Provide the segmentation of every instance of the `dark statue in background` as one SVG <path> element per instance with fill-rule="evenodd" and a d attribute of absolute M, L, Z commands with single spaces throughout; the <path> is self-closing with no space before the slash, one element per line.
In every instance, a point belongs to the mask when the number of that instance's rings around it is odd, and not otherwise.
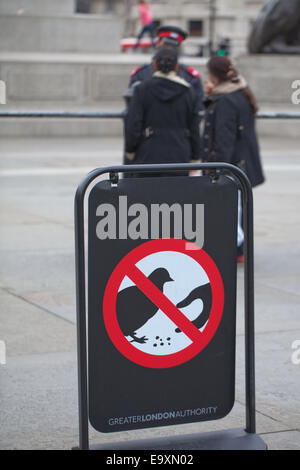
<path fill-rule="evenodd" d="M 261 53 L 290 54 L 300 54 L 300 0 L 269 0 L 263 8 L 254 24 L 250 35 L 248 44 L 249 52 L 254 54 Z"/>
<path fill-rule="evenodd" d="M 82 13 L 86 14 L 90 13 L 91 9 L 91 0 L 76 0 L 76 13 Z"/>

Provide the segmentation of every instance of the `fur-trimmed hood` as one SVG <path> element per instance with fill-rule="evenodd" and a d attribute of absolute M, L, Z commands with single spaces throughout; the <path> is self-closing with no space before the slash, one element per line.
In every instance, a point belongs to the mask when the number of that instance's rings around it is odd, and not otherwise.
<path fill-rule="evenodd" d="M 168 102 L 172 101 L 176 99 L 180 96 L 187 92 L 190 87 L 190 84 L 180 77 L 174 72 L 171 72 L 167 74 L 164 74 L 160 72 L 154 72 L 152 80 L 151 93 L 158 99 L 164 102 Z"/>
<path fill-rule="evenodd" d="M 227 94 L 231 93 L 247 88 L 248 85 L 246 79 L 241 75 L 240 74 L 234 82 L 230 80 L 222 83 L 214 87 L 213 91 L 213 95 L 223 94 Z"/>

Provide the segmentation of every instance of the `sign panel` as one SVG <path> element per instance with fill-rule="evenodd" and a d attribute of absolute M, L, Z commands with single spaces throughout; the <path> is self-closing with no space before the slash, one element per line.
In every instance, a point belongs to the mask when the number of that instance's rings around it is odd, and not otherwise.
<path fill-rule="evenodd" d="M 89 196 L 88 336 L 89 370 L 89 416 L 91 424 L 99 431 L 110 432 L 217 419 L 227 415 L 234 403 L 237 215 L 237 185 L 230 179 L 222 175 L 216 184 L 208 177 L 183 177 L 123 179 L 116 186 L 105 180 L 95 186 Z"/>

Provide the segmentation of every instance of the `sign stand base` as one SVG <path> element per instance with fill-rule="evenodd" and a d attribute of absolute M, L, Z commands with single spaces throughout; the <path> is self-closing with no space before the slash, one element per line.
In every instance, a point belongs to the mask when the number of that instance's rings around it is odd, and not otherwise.
<path fill-rule="evenodd" d="M 267 445 L 259 435 L 247 432 L 241 428 L 227 430 L 178 436 L 162 437 L 153 439 L 108 443 L 97 445 L 91 445 L 89 450 L 191 450 L 267 450 Z"/>

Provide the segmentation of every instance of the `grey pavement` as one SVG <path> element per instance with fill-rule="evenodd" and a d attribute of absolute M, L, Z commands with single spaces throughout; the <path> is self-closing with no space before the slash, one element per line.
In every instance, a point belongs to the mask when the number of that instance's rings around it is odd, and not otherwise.
<path fill-rule="evenodd" d="M 87 172 L 96 167 L 120 163 L 122 156 L 122 142 L 121 138 L 107 139 L 29 139 L 2 139 L 0 145 L 0 194 L 1 198 L 0 257 L 0 340 L 5 341 L 7 352 L 6 365 L 0 365 L 0 449 L 69 449 L 78 443 L 78 436 L 74 256 L 73 202 L 76 186 Z M 261 139 L 267 183 L 255 190 L 256 354 L 257 430 L 271 449 L 300 450 L 300 405 L 299 401 L 300 367 L 292 362 L 292 343 L 300 338 L 300 140 Z M 95 443 L 197 432 L 243 426 L 245 414 L 244 402 L 243 271 L 238 267 L 238 303 L 236 403 L 231 413 L 221 421 L 103 435 L 91 430 L 91 442 Z"/>

